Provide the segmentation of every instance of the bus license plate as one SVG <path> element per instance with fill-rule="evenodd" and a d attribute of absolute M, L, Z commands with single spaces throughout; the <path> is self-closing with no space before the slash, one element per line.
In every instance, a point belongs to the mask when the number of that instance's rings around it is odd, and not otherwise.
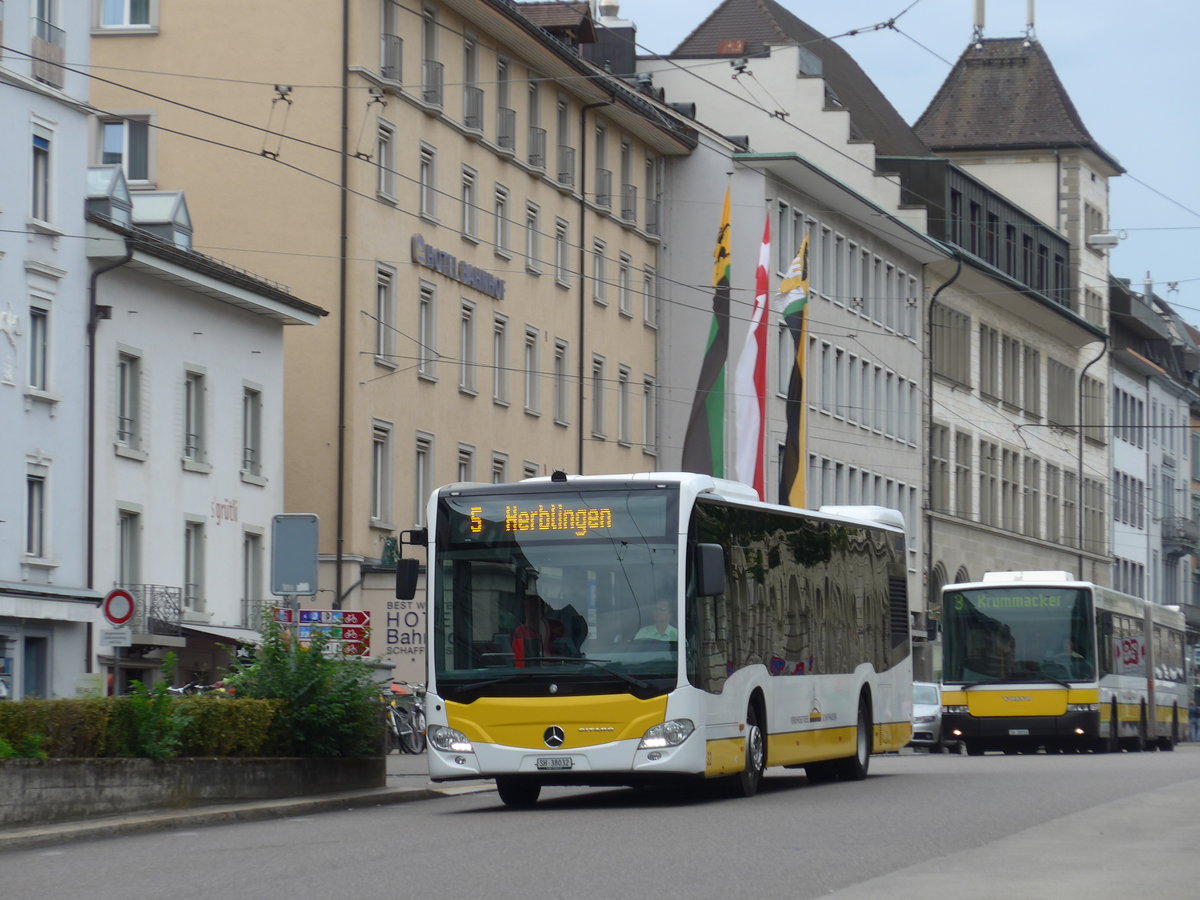
<path fill-rule="evenodd" d="M 1011 736 L 1029 736 L 1029 729 L 1009 729 L 1008 733 Z"/>
<path fill-rule="evenodd" d="M 574 766 L 572 757 L 543 757 L 536 760 L 536 768 L 539 770 L 559 770 L 570 769 Z"/>

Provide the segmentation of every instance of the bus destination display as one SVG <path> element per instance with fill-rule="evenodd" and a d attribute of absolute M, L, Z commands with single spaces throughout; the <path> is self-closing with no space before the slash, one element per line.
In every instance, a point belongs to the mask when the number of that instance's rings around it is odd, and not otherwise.
<path fill-rule="evenodd" d="M 625 495 L 618 499 L 609 494 L 576 494 L 547 497 L 453 497 L 445 501 L 448 508 L 451 540 L 455 542 L 549 540 L 564 541 L 604 539 L 637 539 L 662 536 L 667 533 L 667 497 L 661 494 L 648 494 L 644 497 Z"/>

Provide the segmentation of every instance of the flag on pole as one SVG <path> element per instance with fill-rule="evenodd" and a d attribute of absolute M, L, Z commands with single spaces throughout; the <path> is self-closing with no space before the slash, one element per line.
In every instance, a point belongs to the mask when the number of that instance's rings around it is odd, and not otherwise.
<path fill-rule="evenodd" d="M 766 369 L 769 291 L 768 270 L 770 262 L 770 215 L 767 216 L 756 272 L 754 305 L 749 330 L 735 371 L 733 392 L 735 408 L 734 478 L 755 488 L 760 499 L 765 499 L 765 481 L 763 453 L 766 405 Z"/>
<path fill-rule="evenodd" d="M 805 505 L 805 474 L 806 470 L 804 381 L 808 318 L 805 313 L 809 297 L 809 239 L 806 234 L 799 250 L 779 288 L 779 294 L 782 299 L 784 321 L 794 341 L 795 355 L 789 382 L 786 404 L 787 433 L 780 476 L 779 504 L 801 507 Z"/>
<path fill-rule="evenodd" d="M 726 188 L 721 221 L 714 253 L 713 287 L 713 317 L 684 441 L 681 467 L 685 471 L 724 477 L 724 433 L 725 369 L 728 353 L 730 296 L 729 272 L 730 262 L 730 190 Z"/>

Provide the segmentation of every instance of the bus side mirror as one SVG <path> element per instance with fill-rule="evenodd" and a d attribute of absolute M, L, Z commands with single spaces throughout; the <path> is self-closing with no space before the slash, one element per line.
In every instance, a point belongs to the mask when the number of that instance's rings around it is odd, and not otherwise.
<path fill-rule="evenodd" d="M 418 561 L 414 558 L 403 558 L 397 559 L 396 570 L 396 583 L 395 594 L 397 599 L 408 600 L 414 599 L 419 571 Z"/>
<path fill-rule="evenodd" d="M 725 593 L 725 560 L 723 547 L 718 544 L 700 543 L 696 545 L 695 556 L 696 580 L 696 595 L 702 597 L 718 596 Z"/>

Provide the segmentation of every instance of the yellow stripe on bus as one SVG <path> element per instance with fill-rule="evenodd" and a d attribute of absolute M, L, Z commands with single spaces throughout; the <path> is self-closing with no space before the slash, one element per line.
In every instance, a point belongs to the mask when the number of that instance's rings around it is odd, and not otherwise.
<path fill-rule="evenodd" d="M 483 698 L 469 704 L 446 702 L 447 724 L 463 733 L 471 740 L 511 747 L 545 749 L 545 733 L 548 726 L 562 727 L 565 741 L 560 750 L 588 747 L 628 739 L 640 739 L 647 729 L 665 720 L 666 696 L 645 700 L 626 695 L 535 697 L 505 697 Z"/>
<path fill-rule="evenodd" d="M 1098 702 L 1098 690 L 1093 688 L 1083 689 L 1049 689 L 1013 684 L 998 689 L 962 691 L 947 690 L 942 693 L 943 706 L 967 706 L 971 715 L 980 718 L 1032 716 L 1037 717 L 1061 716 L 1066 713 L 1068 704 L 1090 704 Z"/>

